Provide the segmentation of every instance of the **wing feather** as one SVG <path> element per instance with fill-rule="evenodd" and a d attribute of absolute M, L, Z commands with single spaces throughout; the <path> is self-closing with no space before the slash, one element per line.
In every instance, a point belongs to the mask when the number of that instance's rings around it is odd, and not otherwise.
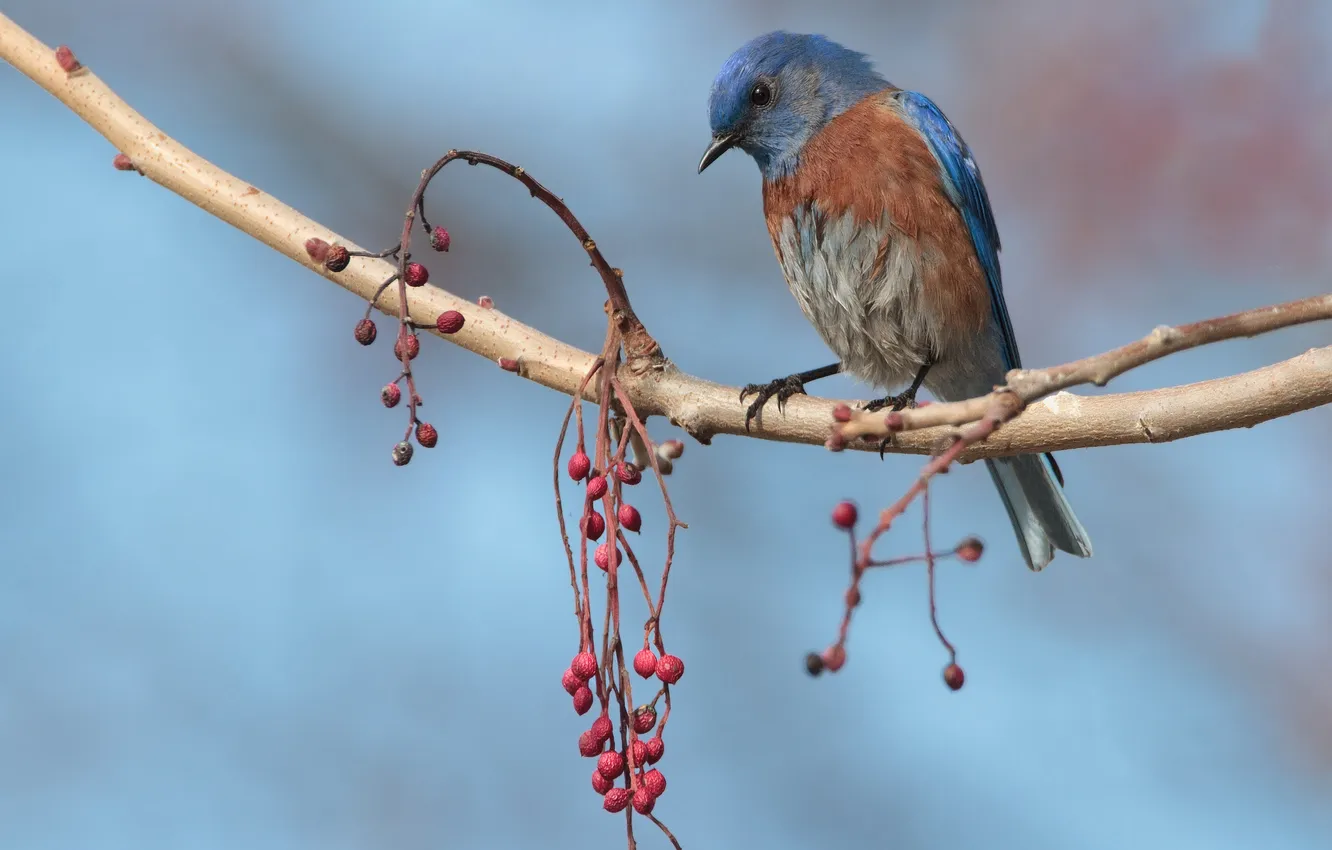
<path fill-rule="evenodd" d="M 1005 302 L 998 255 L 1001 245 L 990 202 L 978 167 L 966 143 L 936 104 L 919 92 L 901 91 L 896 94 L 904 114 L 922 135 L 940 166 L 945 190 L 949 198 L 962 214 L 989 286 L 992 313 L 1002 340 L 1006 369 L 1021 368 L 1021 362 L 1015 337 Z"/>

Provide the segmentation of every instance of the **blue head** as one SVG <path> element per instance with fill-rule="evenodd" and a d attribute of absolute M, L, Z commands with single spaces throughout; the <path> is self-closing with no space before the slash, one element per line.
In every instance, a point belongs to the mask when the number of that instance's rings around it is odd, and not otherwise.
<path fill-rule="evenodd" d="M 750 153 L 767 180 L 777 179 L 793 171 L 805 143 L 832 119 L 868 95 L 890 85 L 872 67 L 865 55 L 848 49 L 820 35 L 804 35 L 777 31 L 755 38 L 736 51 L 723 66 L 713 84 L 708 108 L 713 138 L 699 165 L 700 172 L 733 146 Z"/>

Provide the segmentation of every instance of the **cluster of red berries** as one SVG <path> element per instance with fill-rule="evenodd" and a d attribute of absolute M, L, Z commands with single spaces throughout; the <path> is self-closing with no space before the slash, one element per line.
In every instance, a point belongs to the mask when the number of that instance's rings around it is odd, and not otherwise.
<path fill-rule="evenodd" d="M 594 504 L 605 496 L 609 488 L 607 476 L 592 468 L 591 460 L 583 449 L 579 448 L 570 458 L 567 468 L 570 478 L 576 482 L 585 481 L 585 510 L 579 524 L 580 529 L 589 541 L 599 540 L 605 532 L 606 526 L 605 518 L 595 509 Z M 626 502 L 620 502 L 615 513 L 620 527 L 632 532 L 641 532 L 642 518 L 637 508 Z M 594 553 L 594 562 L 603 571 L 609 570 L 613 562 L 617 567 L 621 557 L 619 547 L 609 540 L 598 545 Z M 621 461 L 614 464 L 611 471 L 619 482 L 628 486 L 636 485 L 642 481 L 642 472 L 633 462 Z"/>
<path fill-rule="evenodd" d="M 343 245 L 331 245 L 320 238 L 311 238 L 304 243 L 307 253 L 312 260 L 333 273 L 345 270 L 353 256 L 385 256 L 350 251 Z M 393 350 L 394 358 L 400 362 L 413 360 L 420 354 L 420 340 L 416 332 L 417 327 L 402 321 Z M 415 406 L 421 401 L 412 391 L 412 419 L 408 431 L 409 436 L 414 429 L 416 442 L 424 448 L 434 448 L 438 442 L 438 431 L 432 424 L 416 419 Z M 381 401 L 386 408 L 395 408 L 402 399 L 401 381 L 407 380 L 411 389 L 410 367 L 405 367 L 401 375 L 381 389 Z M 465 317 L 457 310 L 447 310 L 438 315 L 435 322 L 436 331 L 447 335 L 459 332 L 465 326 Z M 365 316 L 354 327 L 354 339 L 363 346 L 370 346 L 377 339 L 377 326 L 370 316 L 371 307 L 367 307 Z M 424 286 L 429 280 L 429 270 L 419 262 L 407 262 L 402 279 L 407 286 L 416 287 Z M 402 466 L 410 462 L 414 451 L 412 444 L 405 439 L 393 446 L 392 459 L 395 465 Z M 447 231 L 438 225 L 431 230 L 430 245 L 437 251 L 448 251 L 451 240 Z M 387 287 L 388 281 L 380 289 Z"/>
<path fill-rule="evenodd" d="M 653 810 L 656 801 L 666 790 L 665 776 L 654 766 L 664 756 L 665 746 L 660 731 L 648 740 L 642 739 L 657 726 L 658 718 L 654 703 L 635 708 L 630 718 L 630 731 L 624 748 L 618 751 L 614 746 L 613 725 L 605 708 L 593 724 L 579 736 L 579 752 L 583 757 L 598 759 L 591 780 L 594 791 L 604 797 L 603 808 L 617 814 L 631 804 L 638 814 L 647 815 Z M 594 698 L 589 683 L 597 674 L 599 668 L 594 653 L 582 650 L 574 658 L 562 677 L 562 686 L 572 697 L 575 710 L 581 716 L 591 709 Z M 658 657 L 646 646 L 634 657 L 633 668 L 643 679 L 655 676 L 668 686 L 677 683 L 685 671 L 682 659 L 668 654 Z M 625 786 L 617 787 L 614 780 L 625 776 Z"/>
<path fill-rule="evenodd" d="M 616 670 L 607 671 L 612 684 L 590 682 L 600 671 L 595 654 L 586 650 L 577 653 L 561 680 L 579 716 L 589 712 L 594 702 L 594 684 L 601 698 L 602 711 L 590 728 L 582 732 L 578 741 L 581 756 L 598 759 L 591 778 L 594 791 L 603 797 L 603 809 L 615 814 L 631 806 L 641 815 L 649 815 L 666 788 L 665 776 L 654 766 L 666 751 L 662 735 L 666 719 L 659 721 L 655 700 L 630 711 L 628 682 L 615 686 Z M 569 478 L 584 485 L 584 508 L 578 525 L 585 542 L 595 542 L 607 534 L 610 515 L 599 512 L 597 505 L 611 495 L 606 509 L 614 512 L 613 521 L 622 529 L 639 533 L 643 519 L 638 509 L 620 499 L 620 489 L 612 485 L 635 486 L 644 479 L 641 467 L 625 460 L 611 461 L 605 473 L 594 467 L 591 459 L 583 448 L 580 429 L 579 445 L 567 463 Z M 645 644 L 633 658 L 632 668 L 642 679 L 657 678 L 664 686 L 657 696 L 667 693 L 665 688 L 679 682 L 684 672 L 683 660 L 671 654 L 658 655 Z M 623 553 L 614 534 L 596 547 L 592 558 L 599 569 L 609 572 L 618 568 Z M 616 746 L 608 705 L 608 693 L 619 694 L 621 715 L 626 726 L 620 748 Z M 671 447 L 667 460 L 679 457 L 683 445 Z M 615 784 L 623 776 L 622 787 Z"/>

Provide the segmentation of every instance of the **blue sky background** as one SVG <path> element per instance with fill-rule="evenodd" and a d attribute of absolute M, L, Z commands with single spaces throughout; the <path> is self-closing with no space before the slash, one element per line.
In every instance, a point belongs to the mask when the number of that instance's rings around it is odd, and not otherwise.
<path fill-rule="evenodd" d="M 111 169 L 112 147 L 33 84 L 0 67 L 0 237 L 10 309 L 0 355 L 0 846 L 29 850 L 622 847 L 623 820 L 603 814 L 575 745 L 583 727 L 557 682 L 577 642 L 549 490 L 549 457 L 565 400 L 436 339 L 426 339 L 419 372 L 441 446 L 398 470 L 387 459 L 403 417 L 380 407 L 377 390 L 393 372 L 388 348 L 351 342 L 358 301 L 152 184 Z M 367 246 L 389 243 L 419 170 L 449 146 L 480 148 L 520 162 L 570 203 L 616 266 L 667 352 L 685 369 L 730 384 L 770 378 L 829 360 L 782 284 L 761 219 L 757 171 L 744 157 L 727 157 L 699 178 L 709 82 L 731 49 L 766 29 L 817 30 L 871 54 L 892 81 L 934 96 L 975 147 L 1000 220 L 1009 305 L 1027 363 L 1055 363 L 1124 343 L 1159 325 L 1327 291 L 1332 225 L 1332 12 L 1314 2 L 819 3 L 181 3 L 11 0 L 4 11 L 49 44 L 64 42 L 136 108 L 196 151 Z M 720 437 L 710 449 L 691 443 L 671 484 L 683 531 L 664 628 L 689 671 L 676 692 L 659 814 L 689 848 L 1322 848 L 1332 831 L 1331 411 L 1321 409 L 1260 427 L 1169 444 L 1064 453 L 1069 495 L 1096 543 L 1096 559 L 1026 572 L 986 474 L 968 466 L 934 488 L 937 540 L 977 533 L 991 544 L 979 568 L 941 571 L 941 617 L 969 675 L 963 692 L 944 689 L 919 570 L 871 576 L 842 674 L 809 680 L 800 659 L 833 637 L 845 576 L 845 541 L 826 522 L 838 498 L 882 506 L 905 488 L 920 463 Z M 431 199 L 455 249 L 432 264 L 432 280 L 467 298 L 490 294 L 502 310 L 588 349 L 601 342 L 601 287 L 558 222 L 500 175 L 465 168 L 448 174 Z M 1332 341 L 1332 329 L 1317 325 L 1187 353 L 1116 380 L 1117 391 L 1191 381 L 1256 367 Z M 886 542 L 892 552 L 918 549 L 914 520 Z M 664 521 L 648 490 L 639 496 L 649 534 Z M 837 377 L 819 391 L 861 397 L 867 391 Z M 648 824 L 639 846 L 667 846 Z"/>

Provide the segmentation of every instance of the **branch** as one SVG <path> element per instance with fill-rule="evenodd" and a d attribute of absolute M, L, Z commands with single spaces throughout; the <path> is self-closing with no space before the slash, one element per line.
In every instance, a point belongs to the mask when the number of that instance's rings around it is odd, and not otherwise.
<path fill-rule="evenodd" d="M 885 437 L 895 433 L 941 426 L 959 426 L 978 421 L 997 405 L 1005 410 L 1005 421 L 1012 419 L 1032 402 L 1070 387 L 1087 384 L 1103 386 L 1120 374 L 1173 353 L 1224 340 L 1255 336 L 1272 330 L 1332 318 L 1332 295 L 1321 295 L 1178 326 L 1159 326 L 1144 338 L 1114 350 L 1055 367 L 1008 372 L 1005 384 L 986 396 L 957 402 L 939 403 L 886 415 L 857 411 L 835 430 L 845 440 L 861 437 Z M 1232 423 L 1229 427 L 1246 427 L 1271 417 L 1261 408 L 1281 406 L 1284 396 L 1308 394 L 1318 398 L 1326 388 L 1328 361 L 1332 349 L 1320 348 L 1280 364 L 1233 377 L 1164 390 L 1100 397 L 1101 402 L 1137 397 L 1150 403 L 1172 394 L 1191 396 L 1204 387 L 1205 414 L 1172 404 L 1166 413 L 1141 404 L 1136 425 L 1148 442 L 1166 441 L 1203 432 L 1198 427 L 1217 420 Z M 1076 405 L 1090 400 L 1063 393 Z M 1056 397 L 1047 408 L 1059 408 L 1063 403 Z"/>
<path fill-rule="evenodd" d="M 1066 366 L 1018 393 L 1024 412 L 985 441 L 969 446 L 958 460 L 1102 445 L 1166 441 L 1207 432 L 1243 427 L 1332 402 L 1332 348 L 1314 349 L 1289 361 L 1232 377 L 1152 391 L 1092 397 L 1060 393 L 1028 408 L 1029 401 L 1066 386 L 1107 380 L 1126 369 L 1187 346 L 1163 339 L 1147 359 L 1119 358 L 1123 368 L 1065 374 Z M 337 275 L 310 260 L 303 245 L 313 237 L 361 251 L 355 244 L 189 150 L 137 113 L 86 67 L 63 67 L 55 52 L 0 13 L 0 56 L 57 98 L 125 154 L 136 171 L 298 263 L 369 301 L 397 269 L 383 258 L 359 257 Z M 467 320 L 462 330 L 444 338 L 492 361 L 516 362 L 516 374 L 568 395 L 576 395 L 597 356 L 555 339 L 496 310 L 481 308 L 435 286 L 415 288 L 406 315 L 414 324 L 429 327 L 442 312 L 455 309 Z M 746 435 L 743 406 L 738 403 L 739 390 L 686 374 L 662 358 L 646 371 L 622 367 L 616 379 L 640 417 L 664 416 L 705 444 L 718 434 Z M 779 441 L 824 445 L 838 402 L 798 395 L 787 403 L 785 414 L 759 420 L 749 436 Z M 889 451 L 931 455 L 955 436 L 953 427 L 923 427 L 931 409 L 951 425 L 977 420 L 973 414 L 987 408 L 991 400 L 963 409 L 942 403 L 906 413 Z M 1269 314 L 1272 308 L 1242 314 L 1251 334 L 1332 316 L 1332 296 L 1300 313 Z M 374 306 L 391 317 L 402 317 L 402 286 L 385 291 Z M 583 398 L 597 401 L 602 385 L 598 382 L 583 387 Z M 856 417 L 854 428 L 870 428 L 879 415 Z M 1190 345 L 1215 341 L 1198 332 Z M 878 448 L 856 441 L 854 448 Z"/>

